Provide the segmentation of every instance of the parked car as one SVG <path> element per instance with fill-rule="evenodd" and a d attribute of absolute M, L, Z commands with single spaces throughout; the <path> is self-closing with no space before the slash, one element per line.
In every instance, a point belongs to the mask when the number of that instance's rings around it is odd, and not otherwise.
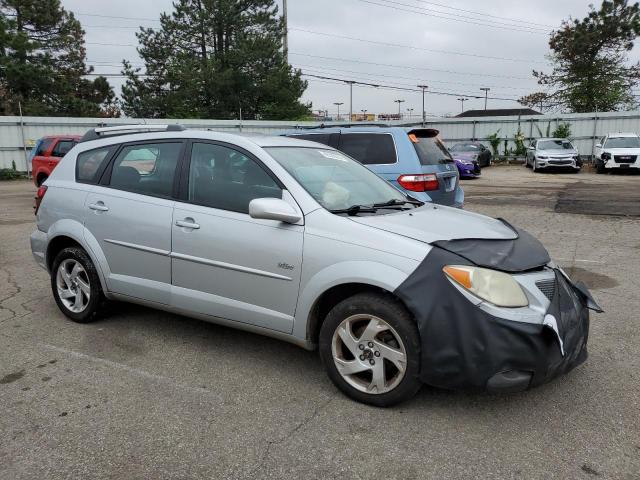
<path fill-rule="evenodd" d="M 35 261 L 50 272 L 52 293 L 59 308 L 70 319 L 84 324 L 101 315 L 105 299 L 132 302 L 286 340 L 309 349 L 318 348 L 327 373 L 338 388 L 356 400 L 386 407 L 413 396 L 423 382 L 440 387 L 516 391 L 539 385 L 581 364 L 587 357 L 588 308 L 599 309 L 582 283 L 574 284 L 550 259 L 544 247 L 531 235 L 502 221 L 458 209 L 417 202 L 338 150 L 317 143 L 285 137 L 251 136 L 180 129 L 178 125 L 98 128 L 87 133 L 38 190 L 37 227 L 30 237 Z"/>
<path fill-rule="evenodd" d="M 454 152 L 453 156 L 456 166 L 458 169 L 460 178 L 478 178 L 481 174 L 481 169 L 477 160 L 471 159 L 467 157 L 459 157 Z"/>
<path fill-rule="evenodd" d="M 492 165 L 492 154 L 489 148 L 479 142 L 461 142 L 453 145 L 449 150 L 455 158 L 466 158 L 472 160 L 477 160 L 481 168 L 482 167 L 486 167 Z"/>
<path fill-rule="evenodd" d="M 534 173 L 544 169 L 570 169 L 576 172 L 580 171 L 582 163 L 577 150 L 568 139 L 560 138 L 541 138 L 532 141 L 527 151 L 525 166 L 533 168 Z"/>
<path fill-rule="evenodd" d="M 417 200 L 436 203 L 449 206 L 462 207 L 464 202 L 464 192 L 460 186 L 458 173 L 453 159 L 439 137 L 439 132 L 433 129 L 374 126 L 346 126 L 342 127 L 324 127 L 286 132 L 286 136 L 313 141 L 336 148 L 358 161 L 396 187 L 408 193 Z"/>
<path fill-rule="evenodd" d="M 46 136 L 38 140 L 33 150 L 33 155 L 31 159 L 32 165 L 32 176 L 36 185 L 39 186 L 47 179 L 62 157 L 77 144 L 81 136 L 77 135 L 61 135 L 59 136 Z"/>
<path fill-rule="evenodd" d="M 594 153 L 597 173 L 603 173 L 615 169 L 640 169 L 640 137 L 634 133 L 610 133 L 604 137 L 596 144 Z"/>

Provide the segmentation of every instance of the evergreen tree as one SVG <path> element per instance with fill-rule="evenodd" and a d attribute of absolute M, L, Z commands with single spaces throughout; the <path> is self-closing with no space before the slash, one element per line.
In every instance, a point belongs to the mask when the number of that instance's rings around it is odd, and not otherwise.
<path fill-rule="evenodd" d="M 549 45 L 552 52 L 550 56 L 553 66 L 552 73 L 533 72 L 539 83 L 549 87 L 550 95 L 546 98 L 549 102 L 576 112 L 609 111 L 624 108 L 635 108 L 637 103 L 631 89 L 640 81 L 640 64 L 627 65 L 627 53 L 633 48 L 634 42 L 640 31 L 640 8 L 638 3 L 631 4 L 626 0 L 604 0 L 598 11 L 591 4 L 589 14 L 582 20 L 573 19 L 563 22 L 562 27 L 551 34 Z M 521 98 L 521 103 L 531 104 L 531 96 Z"/>
<path fill-rule="evenodd" d="M 89 80 L 83 77 L 92 72 L 85 64 L 84 32 L 78 20 L 61 6 L 59 0 L 0 0 L 0 113 L 7 115 L 18 115 L 18 102 L 21 102 L 24 115 L 97 116 L 118 116 L 119 112 L 113 91 L 104 77 Z"/>
<path fill-rule="evenodd" d="M 128 77 L 122 89 L 123 106 L 126 114 L 141 117 L 171 117 L 237 119 L 241 109 L 243 118 L 284 119 L 296 119 L 309 114 L 310 106 L 299 103 L 307 83 L 301 79 L 301 74 L 288 65 L 281 50 L 282 45 L 283 25 L 273 0 L 176 0 L 173 13 L 160 15 L 160 29 L 141 28 L 137 35 L 140 44 L 138 51 L 145 64 L 144 74 L 125 61 L 123 73 Z"/>

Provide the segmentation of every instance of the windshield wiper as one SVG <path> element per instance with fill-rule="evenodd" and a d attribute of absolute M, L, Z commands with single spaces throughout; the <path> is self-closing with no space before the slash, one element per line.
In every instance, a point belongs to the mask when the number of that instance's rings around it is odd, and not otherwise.
<path fill-rule="evenodd" d="M 438 161 L 438 163 L 442 164 L 451 163 L 455 163 L 455 161 L 451 158 L 443 158 Z"/>
<path fill-rule="evenodd" d="M 338 209 L 328 210 L 332 213 L 337 214 L 345 213 L 350 216 L 354 216 L 360 213 L 375 213 L 378 209 L 372 206 L 362 205 L 356 204 L 344 209 Z"/>
<path fill-rule="evenodd" d="M 396 199 L 392 199 L 386 202 L 375 203 L 370 206 L 378 208 L 400 207 L 406 204 L 410 204 L 416 207 L 421 206 L 425 203 L 416 200 L 412 200 L 406 199 L 407 200 Z"/>

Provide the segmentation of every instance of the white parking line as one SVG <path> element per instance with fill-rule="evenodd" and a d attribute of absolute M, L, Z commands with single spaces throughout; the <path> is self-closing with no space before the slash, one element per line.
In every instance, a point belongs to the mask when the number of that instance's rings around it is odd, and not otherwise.
<path fill-rule="evenodd" d="M 155 374 L 123 364 L 109 360 L 93 356 L 56 346 L 47 344 L 38 344 L 47 349 L 54 351 L 79 359 L 85 360 L 121 370 L 165 385 L 168 385 L 182 391 L 189 391 L 214 397 L 218 401 L 222 402 L 221 396 L 205 388 L 189 386 L 176 382 L 170 378 Z"/>

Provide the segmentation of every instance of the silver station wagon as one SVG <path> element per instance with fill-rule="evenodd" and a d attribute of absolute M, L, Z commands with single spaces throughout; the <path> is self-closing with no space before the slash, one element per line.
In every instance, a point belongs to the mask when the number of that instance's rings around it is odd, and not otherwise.
<path fill-rule="evenodd" d="M 308 349 L 318 349 L 329 376 L 338 388 L 357 401 L 386 407 L 411 397 L 423 383 L 445 388 L 517 392 L 535 386 L 573 369 L 587 358 L 588 309 L 599 309 L 583 284 L 571 282 L 534 237 L 504 221 L 448 207 L 422 203 L 397 189 L 348 156 L 326 145 L 285 137 L 251 136 L 190 130 L 174 125 L 117 126 L 91 130 L 65 157 L 36 194 L 37 228 L 30 237 L 34 259 L 50 272 L 53 296 L 64 315 L 77 322 L 89 322 L 99 317 L 107 300 L 132 302 L 286 340 Z"/>

